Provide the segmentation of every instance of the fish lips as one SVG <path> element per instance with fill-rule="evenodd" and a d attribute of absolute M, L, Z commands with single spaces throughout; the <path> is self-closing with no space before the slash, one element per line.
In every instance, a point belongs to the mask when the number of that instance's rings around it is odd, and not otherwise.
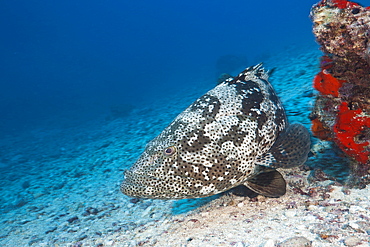
<path fill-rule="evenodd" d="M 146 181 L 156 179 L 155 177 L 147 176 L 146 174 L 146 176 L 148 180 L 139 180 L 134 178 L 138 175 L 134 172 L 130 170 L 126 170 L 124 173 L 125 178 L 121 185 L 120 189 L 122 193 L 128 196 L 135 197 L 146 197 L 143 195 L 147 194 L 145 192 L 148 186 L 143 182 Z M 137 182 L 140 181 L 142 182 Z"/>
<path fill-rule="evenodd" d="M 171 184 L 171 181 L 165 179 L 159 178 L 155 176 L 146 174 L 139 174 L 131 169 L 125 171 L 125 178 L 121 185 L 121 192 L 126 195 L 131 197 L 138 198 L 163 199 L 176 199 L 191 198 L 188 190 L 183 187 L 184 191 L 180 191 L 173 189 L 175 188 L 174 184 Z M 188 177 L 183 177 L 182 179 L 191 180 L 195 179 Z M 137 180 L 138 176 L 143 177 Z"/>
<path fill-rule="evenodd" d="M 156 188 L 155 184 L 163 183 L 163 180 L 157 177 L 151 175 L 139 173 L 131 170 L 126 170 L 124 174 L 125 178 L 121 185 L 121 192 L 126 195 L 131 197 L 142 198 L 164 198 L 165 196 Z M 138 177 L 142 177 L 139 180 Z"/>

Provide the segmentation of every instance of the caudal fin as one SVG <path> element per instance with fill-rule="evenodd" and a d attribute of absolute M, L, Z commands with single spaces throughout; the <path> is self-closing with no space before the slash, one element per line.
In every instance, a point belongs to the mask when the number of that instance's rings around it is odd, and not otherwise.
<path fill-rule="evenodd" d="M 299 124 L 292 124 L 287 128 L 285 132 L 281 133 L 276 141 L 269 151 L 257 159 L 256 164 L 273 168 L 290 168 L 301 165 L 307 160 L 308 154 L 310 150 L 310 136 L 308 131 L 303 125 Z"/>

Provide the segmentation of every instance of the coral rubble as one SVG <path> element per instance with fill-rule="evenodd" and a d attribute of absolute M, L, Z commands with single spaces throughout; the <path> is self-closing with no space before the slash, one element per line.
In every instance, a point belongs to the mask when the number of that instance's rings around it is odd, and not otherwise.
<path fill-rule="evenodd" d="M 370 184 L 370 39 L 370 7 L 363 7 L 358 3 L 342 0 L 323 0 L 312 7 L 310 16 L 313 22 L 313 32 L 324 53 L 320 65 L 321 70 L 314 79 L 314 87 L 319 93 L 311 116 L 313 133 L 320 139 L 332 141 L 338 147 L 352 160 L 352 177 L 357 181 L 351 180 L 358 185 Z"/>

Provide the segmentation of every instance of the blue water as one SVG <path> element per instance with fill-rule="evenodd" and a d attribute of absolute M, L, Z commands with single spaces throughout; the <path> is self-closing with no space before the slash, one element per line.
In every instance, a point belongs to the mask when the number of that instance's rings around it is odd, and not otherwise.
<path fill-rule="evenodd" d="M 223 1 L 115 1 L 111 0 L 103 1 L 90 0 L 86 1 L 34 1 L 0 1 L 0 30 L 2 30 L 0 42 L 0 136 L 16 135 L 38 127 L 45 128 L 62 128 L 64 124 L 82 125 L 91 120 L 98 119 L 105 119 L 128 112 L 133 108 L 151 105 L 159 99 L 188 88 L 209 82 L 211 86 L 221 72 L 232 73 L 244 67 L 260 62 L 277 51 L 293 45 L 300 46 L 314 41 L 308 16 L 310 8 L 316 1 L 247 1 L 243 0 Z"/>

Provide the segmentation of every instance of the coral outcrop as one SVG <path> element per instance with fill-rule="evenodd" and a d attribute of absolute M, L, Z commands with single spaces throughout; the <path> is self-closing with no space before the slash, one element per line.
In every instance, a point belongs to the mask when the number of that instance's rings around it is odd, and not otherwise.
<path fill-rule="evenodd" d="M 313 22 L 313 32 L 324 53 L 320 65 L 321 70 L 314 79 L 314 87 L 319 93 L 311 116 L 313 133 L 320 139 L 332 141 L 339 148 L 351 159 L 352 178 L 351 182 L 358 186 L 370 183 L 370 39 L 370 7 L 364 7 L 357 3 L 343 0 L 323 0 L 312 7 L 310 16 Z"/>

